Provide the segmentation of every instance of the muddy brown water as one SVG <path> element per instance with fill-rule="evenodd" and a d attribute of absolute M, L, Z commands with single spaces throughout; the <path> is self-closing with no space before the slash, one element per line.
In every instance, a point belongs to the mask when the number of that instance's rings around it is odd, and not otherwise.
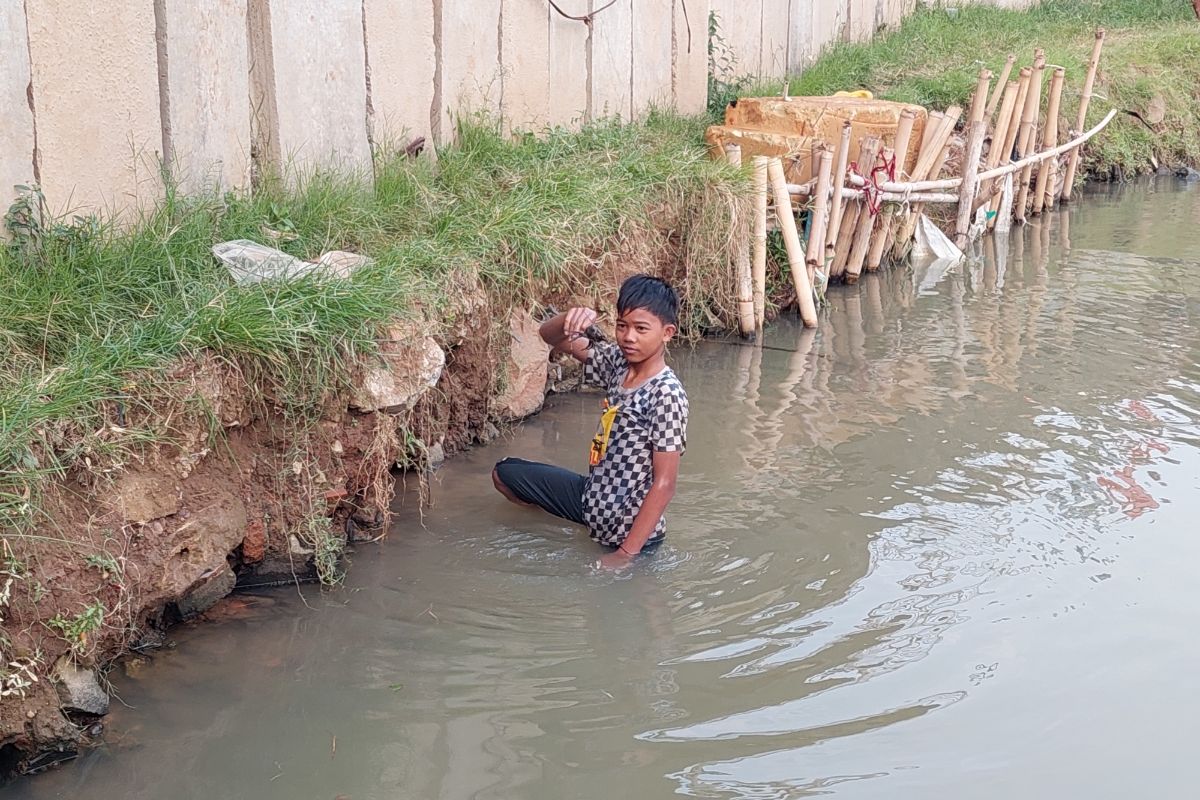
<path fill-rule="evenodd" d="M 593 572 L 597 551 L 579 531 L 503 503 L 488 486 L 491 462 L 515 454 L 582 467 L 597 408 L 594 396 L 563 396 L 501 443 L 450 462 L 435 479 L 433 508 L 402 508 L 391 540 L 358 549 L 344 589 L 286 588 L 233 599 L 213 621 L 174 630 L 175 649 L 115 669 L 116 704 L 104 745 L 62 769 L 6 787 L 5 795 L 35 798 L 594 798 L 737 797 L 1110 798 L 1191 796 L 1193 748 L 1200 732 L 1200 594 L 1200 255 L 1200 188 L 1168 180 L 1090 196 L 1069 211 L 1038 220 L 970 268 L 890 272 L 832 292 L 833 309 L 816 334 L 785 321 L 770 330 L 766 350 L 713 342 L 672 355 L 693 402 L 689 447 L 666 546 L 624 576 Z"/>

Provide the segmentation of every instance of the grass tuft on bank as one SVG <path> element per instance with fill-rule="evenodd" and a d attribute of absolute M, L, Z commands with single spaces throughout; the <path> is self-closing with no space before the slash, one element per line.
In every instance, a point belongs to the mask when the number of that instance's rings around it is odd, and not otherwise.
<path fill-rule="evenodd" d="M 1200 165 L 1200 25 L 1191 4 L 1182 0 L 1047 0 L 1027 11 L 1006 10 L 980 4 L 962 4 L 953 16 L 937 5 L 919 10 L 896 30 L 863 44 L 838 44 L 790 83 L 792 95 L 819 95 L 865 87 L 881 98 L 917 103 L 936 109 L 969 102 L 980 67 L 988 67 L 998 77 L 1010 52 L 1018 56 L 1014 71 L 1031 64 L 1034 47 L 1044 48 L 1048 64 L 1063 66 L 1067 72 L 1062 115 L 1073 126 L 1096 28 L 1105 27 L 1107 34 L 1095 96 L 1089 112 L 1089 128 L 1113 108 L 1139 113 L 1149 125 L 1128 114 L 1120 114 L 1106 132 L 1086 149 L 1085 166 L 1090 174 L 1102 176 L 1139 174 L 1159 166 Z M 783 87 L 781 81 L 758 86 L 740 86 L 742 94 L 775 94 Z M 724 85 L 727 93 L 709 98 L 722 109 L 736 83 Z"/>
<path fill-rule="evenodd" d="M 666 237 L 665 224 L 685 247 L 716 235 L 716 246 L 691 248 L 687 324 L 694 328 L 725 319 L 718 291 L 705 298 L 703 272 L 725 281 L 719 237 L 729 226 L 728 202 L 741 181 L 729 168 L 710 162 L 699 141 L 697 121 L 656 113 L 640 124 L 598 123 L 583 130 L 509 140 L 488 120 L 464 121 L 457 144 L 439 151 L 437 161 L 407 158 L 400 152 L 377 159 L 373 182 L 361 175 L 329 172 L 310 175 L 294 188 L 279 180 L 252 195 L 188 198 L 170 191 L 162 204 L 131 226 L 93 219 L 54 221 L 39 213 L 36 194 L 9 210 L 10 243 L 0 243 L 0 505 L 0 530 L 26 530 L 35 517 L 39 490 L 48 478 L 118 460 L 163 432 L 153 410 L 167 366 L 205 351 L 249 370 L 278 389 L 275 397 L 297 408 L 312 407 L 345 383 L 356 355 L 372 350 L 381 325 L 416 308 L 442 309 L 465 276 L 478 276 L 494 297 L 524 304 L 555 291 L 581 291 L 593 284 L 602 255 L 638 237 Z M 263 241 L 298 257 L 314 259 L 327 250 L 352 250 L 376 260 L 347 280 L 311 278 L 238 287 L 209 252 L 213 243 L 242 238 Z"/>

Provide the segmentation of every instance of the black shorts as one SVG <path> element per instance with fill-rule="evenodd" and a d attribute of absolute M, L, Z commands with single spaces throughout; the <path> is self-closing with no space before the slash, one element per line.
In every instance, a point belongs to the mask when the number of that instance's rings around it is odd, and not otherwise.
<path fill-rule="evenodd" d="M 585 525 L 583 503 L 583 497 L 587 481 L 587 477 L 557 466 L 515 458 L 506 458 L 495 465 L 496 472 L 500 480 L 518 499 L 538 506 L 551 514 L 578 524 Z"/>

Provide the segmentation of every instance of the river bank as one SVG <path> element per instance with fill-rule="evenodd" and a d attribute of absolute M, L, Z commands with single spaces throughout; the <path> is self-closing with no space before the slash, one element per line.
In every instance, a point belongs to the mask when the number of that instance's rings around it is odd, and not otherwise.
<path fill-rule="evenodd" d="M 73 749 L 107 703 L 102 670 L 117 654 L 156 648 L 169 624 L 201 613 L 236 586 L 305 579 L 337 584 L 345 543 L 386 535 L 395 467 L 420 472 L 540 408 L 546 391 L 546 351 L 537 339 L 535 315 L 547 304 L 588 304 L 608 311 L 621 279 L 636 272 L 660 273 L 680 286 L 686 335 L 729 324 L 730 275 L 726 248 L 742 177 L 707 158 L 692 121 L 658 113 L 639 125 L 600 124 L 580 132 L 509 140 L 483 121 L 464 124 L 457 144 L 430 158 L 399 153 L 376 162 L 374 178 L 330 173 L 268 183 L 253 196 L 169 199 L 141 220 L 46 219 L 34 193 L 6 217 L 13 238 L 0 254 L 0 286 L 7 301 L 0 319 L 6 354 L 0 365 L 0 521 L 3 525 L 0 766 L 7 772 L 27 767 L 37 752 Z M 352 273 L 317 273 L 298 279 L 239 286 L 209 250 L 215 243 L 235 239 L 262 240 L 304 260 L 349 251 Z"/>

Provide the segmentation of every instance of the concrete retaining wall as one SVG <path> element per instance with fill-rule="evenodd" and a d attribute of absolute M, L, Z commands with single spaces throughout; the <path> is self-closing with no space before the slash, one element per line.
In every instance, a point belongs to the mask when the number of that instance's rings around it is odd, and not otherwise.
<path fill-rule="evenodd" d="M 191 0 L 156 0 L 160 106 L 163 130 L 163 149 L 170 171 L 185 192 L 202 192 L 217 188 L 249 185 L 251 162 L 251 138 L 249 94 L 249 53 L 247 33 L 247 6 L 245 0 L 208 0 L 202 4 Z"/>
<path fill-rule="evenodd" d="M 77 0 L 26 0 L 25 9 L 29 40 L 30 84 L 38 142 L 35 171 L 53 212 L 117 211 L 152 202 L 162 191 L 159 164 L 164 139 L 160 108 L 154 0 L 129 0 L 116 4 L 82 3 Z"/>
<path fill-rule="evenodd" d="M 134 0 L 111 5 L 47 0 L 0 0 L 0 99 L 6 111 L 0 130 L 0 192 L 11 202 L 14 184 L 40 183 L 54 211 L 126 211 L 149 205 L 162 196 L 161 163 L 186 192 L 250 188 L 257 175 L 332 166 L 369 172 L 373 149 L 401 146 L 417 136 L 442 144 L 454 136 L 453 114 L 474 109 L 500 115 L 507 130 L 538 130 L 548 126 L 575 126 L 607 115 L 633 119 L 656 105 L 695 114 L 706 107 L 709 10 L 718 12 L 723 40 L 736 56 L 740 73 L 775 77 L 802 68 L 834 41 L 868 37 L 881 26 L 896 25 L 918 0 L 616 0 L 555 0 L 561 13 L 544 0 Z M 991 0 L 1005 6 L 1028 6 L 1033 0 Z"/>

